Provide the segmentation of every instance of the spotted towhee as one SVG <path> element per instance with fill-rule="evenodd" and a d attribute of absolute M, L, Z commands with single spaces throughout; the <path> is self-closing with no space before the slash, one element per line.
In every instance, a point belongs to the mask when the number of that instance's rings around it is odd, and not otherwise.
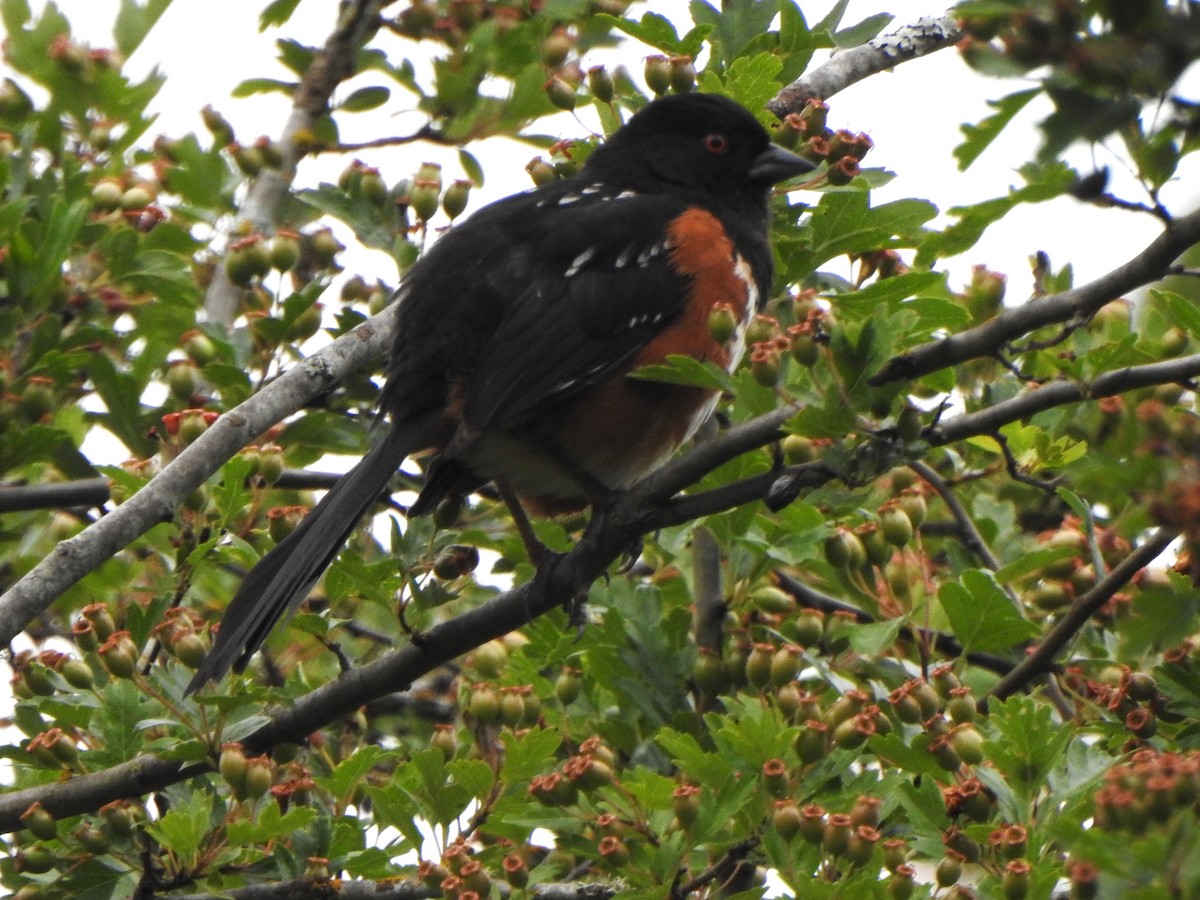
<path fill-rule="evenodd" d="M 398 291 L 396 334 L 381 403 L 390 417 L 390 431 L 248 575 L 225 613 L 213 649 L 189 685 L 189 692 L 247 662 L 278 620 L 304 598 L 408 455 L 431 451 L 427 482 L 408 515 L 429 513 L 444 497 L 465 495 L 491 480 L 535 512 L 551 514 L 581 508 L 604 493 L 626 488 L 664 463 L 711 413 L 718 398 L 710 390 L 628 378 L 627 374 L 678 353 L 733 369 L 743 353 L 745 325 L 770 290 L 773 269 L 768 236 L 768 200 L 772 184 L 812 171 L 812 164 L 773 144 L 757 119 L 736 103 L 714 95 L 686 94 L 654 100 L 592 153 L 576 176 L 490 204 L 444 235 L 408 273 Z M 731 338 L 719 343 L 709 332 L 710 313 L 716 304 L 728 304 L 740 321 Z"/>

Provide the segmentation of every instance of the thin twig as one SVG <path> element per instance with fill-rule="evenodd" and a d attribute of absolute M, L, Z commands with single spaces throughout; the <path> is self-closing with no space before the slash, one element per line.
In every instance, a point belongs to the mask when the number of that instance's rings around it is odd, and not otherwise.
<path fill-rule="evenodd" d="M 1111 570 L 1109 574 L 1076 600 L 1036 647 L 1010 672 L 1002 678 L 989 693 L 989 697 L 1003 699 L 1023 689 L 1032 679 L 1053 669 L 1057 656 L 1101 607 L 1139 572 L 1165 551 L 1180 533 L 1176 528 L 1161 528 Z"/>
<path fill-rule="evenodd" d="M 897 636 L 906 641 L 930 645 L 947 658 L 965 658 L 971 665 L 1003 675 L 1011 671 L 1015 665 L 1013 661 L 989 653 L 971 652 L 964 655 L 962 645 L 953 636 L 939 632 L 902 625 Z M 780 587 L 792 595 L 800 606 L 828 613 L 849 613 L 860 624 L 871 624 L 877 621 L 875 617 L 858 607 L 823 593 L 780 570 L 776 570 L 771 574 Z"/>
<path fill-rule="evenodd" d="M 1152 205 L 1136 201 L 1126 200 L 1110 193 L 1106 192 L 1086 201 L 1101 208 L 1114 208 L 1153 215 L 1164 223 L 1169 223 L 1172 218 L 1170 214 L 1159 202 Z"/>
<path fill-rule="evenodd" d="M 1030 486 L 1050 494 L 1054 493 L 1058 485 L 1062 482 L 1061 478 L 1042 480 L 1026 474 L 1021 469 L 1020 464 L 1012 452 L 1006 437 L 998 431 L 990 435 L 1000 448 L 1005 461 L 1006 470 L 1010 477 L 1016 482 Z"/>
<path fill-rule="evenodd" d="M 339 85 L 354 74 L 358 51 L 379 25 L 381 11 L 391 0 L 350 0 L 338 5 L 337 27 L 309 65 L 294 93 L 292 110 L 279 142 L 284 164 L 277 169 L 264 170 L 253 180 L 232 229 L 249 222 L 255 231 L 268 234 L 273 232 L 308 142 L 297 139 L 301 135 L 310 133 L 319 117 L 328 111 L 331 98 Z M 231 283 L 222 266 L 217 266 L 204 298 L 204 310 L 210 320 L 228 325 L 236 318 L 241 303 L 242 289 Z"/>
<path fill-rule="evenodd" d="M 983 324 L 945 338 L 929 342 L 888 361 L 881 370 L 869 379 L 869 383 L 876 386 L 896 381 L 913 379 L 979 357 L 992 355 L 1016 338 L 1042 327 L 1075 319 L 1085 321 L 1107 303 L 1167 275 L 1178 256 L 1200 240 L 1200 210 L 1170 222 L 1161 234 L 1124 264 L 1083 286 L 1006 310 Z"/>
<path fill-rule="evenodd" d="M 958 525 L 963 542 L 980 560 L 987 569 L 994 571 L 1000 568 L 1000 563 L 993 553 L 949 484 L 937 471 L 923 461 L 915 461 L 909 464 L 909 468 L 930 484 L 945 504 Z"/>
<path fill-rule="evenodd" d="M 99 508 L 111 499 L 111 482 L 109 478 L 98 477 L 63 482 L 27 485 L 0 485 L 0 513 L 27 511 L 39 509 Z M 271 487 L 280 490 L 328 490 L 340 479 L 341 474 L 317 472 L 301 469 L 285 469 Z"/>
<path fill-rule="evenodd" d="M 430 124 L 426 124 L 416 131 L 408 135 L 386 137 L 355 143 L 341 143 L 317 149 L 314 153 L 320 154 L 331 153 L 354 153 L 366 150 L 403 146 L 419 142 L 423 142 L 447 146 L 458 146 L 460 141 L 446 137 L 438 131 Z"/>

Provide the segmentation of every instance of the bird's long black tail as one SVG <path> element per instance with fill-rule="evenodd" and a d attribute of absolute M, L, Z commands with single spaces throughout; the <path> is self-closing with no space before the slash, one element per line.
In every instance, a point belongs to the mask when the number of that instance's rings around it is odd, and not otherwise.
<path fill-rule="evenodd" d="M 392 427 L 386 438 L 339 480 L 293 531 L 261 559 L 246 577 L 225 612 L 214 645 L 185 691 L 190 694 L 212 680 L 220 679 L 231 667 L 241 671 L 277 622 L 293 610 L 305 598 L 363 516 L 383 492 L 393 474 L 408 455 L 421 447 L 421 442 L 413 438 L 418 429 Z"/>

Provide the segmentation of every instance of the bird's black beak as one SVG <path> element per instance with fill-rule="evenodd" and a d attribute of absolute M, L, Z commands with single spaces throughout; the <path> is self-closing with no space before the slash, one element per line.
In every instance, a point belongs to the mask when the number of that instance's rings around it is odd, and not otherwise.
<path fill-rule="evenodd" d="M 814 164 L 776 144 L 772 143 L 752 161 L 749 171 L 750 179 L 767 184 L 775 184 L 797 176 L 811 172 L 816 168 Z"/>

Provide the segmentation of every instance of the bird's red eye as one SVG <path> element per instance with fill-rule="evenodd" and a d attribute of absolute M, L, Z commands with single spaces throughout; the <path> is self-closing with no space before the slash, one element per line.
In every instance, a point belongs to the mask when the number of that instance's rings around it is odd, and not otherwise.
<path fill-rule="evenodd" d="M 729 149 L 729 143 L 727 138 L 723 135 L 714 133 L 706 136 L 704 140 L 705 148 L 710 152 L 716 154 L 723 154 Z"/>

